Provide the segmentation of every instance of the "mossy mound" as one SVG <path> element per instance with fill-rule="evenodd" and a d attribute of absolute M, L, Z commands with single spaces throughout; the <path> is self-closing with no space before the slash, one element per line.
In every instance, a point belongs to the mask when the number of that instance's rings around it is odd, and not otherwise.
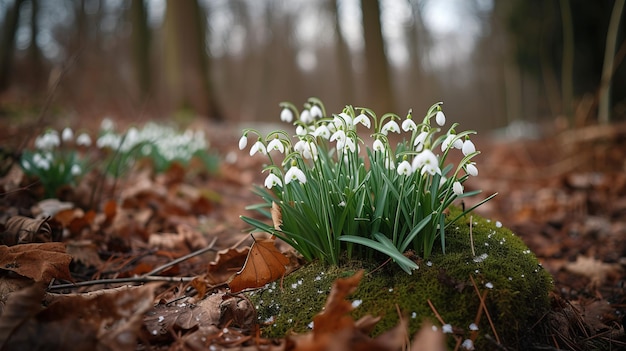
<path fill-rule="evenodd" d="M 314 315 L 322 309 L 334 280 L 338 278 L 353 275 L 360 267 L 371 273 L 364 276 L 357 290 L 351 297 L 356 307 L 352 313 L 355 319 L 367 314 L 383 317 L 374 330 L 374 334 L 388 330 L 398 323 L 397 305 L 409 318 L 410 334 L 415 333 L 425 318 L 437 323 L 437 317 L 427 302 L 430 301 L 443 320 L 466 338 L 471 335 L 470 325 L 475 322 L 481 303 L 472 280 L 482 295 L 486 293 L 485 303 L 501 343 L 514 348 L 523 348 L 533 341 L 533 336 L 539 329 L 536 324 L 550 307 L 548 295 L 552 288 L 552 278 L 539 264 L 536 258 L 521 240 L 510 231 L 490 221 L 473 215 L 472 233 L 475 252 L 473 256 L 470 240 L 469 216 L 460 219 L 446 231 L 446 254 L 441 254 L 441 248 L 435 248 L 430 259 L 418 261 L 420 268 L 410 276 L 391 263 L 377 270 L 376 265 L 359 262 L 349 262 L 341 267 L 326 266 L 313 262 L 284 278 L 281 289 L 279 282 L 275 282 L 249 295 L 256 307 L 264 336 L 280 338 L 291 332 L 307 332 Z M 478 326 L 476 345 L 479 349 L 486 342 L 485 335 L 495 336 L 486 316 L 483 312 Z M 457 213 L 454 209 L 449 217 L 455 218 Z"/>

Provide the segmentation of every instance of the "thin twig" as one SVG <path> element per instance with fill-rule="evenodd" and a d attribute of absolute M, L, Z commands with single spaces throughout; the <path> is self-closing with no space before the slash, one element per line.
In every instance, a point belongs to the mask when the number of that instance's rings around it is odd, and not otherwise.
<path fill-rule="evenodd" d="M 484 311 L 489 323 L 498 344 L 501 344 L 498 334 L 495 328 L 495 326 L 486 307 L 485 300 L 487 292 L 486 290 L 484 296 L 481 296 L 480 292 L 476 283 L 472 276 L 470 274 L 470 279 L 474 287 L 476 293 L 480 301 L 480 306 Z"/>
<path fill-rule="evenodd" d="M 188 254 L 156 268 L 149 272 L 141 276 L 133 277 L 106 279 L 102 279 L 86 281 L 75 283 L 62 284 L 50 286 L 47 291 L 49 291 L 96 285 L 109 284 L 134 283 L 159 282 L 190 282 L 196 277 L 169 277 L 157 276 L 155 275 L 179 263 L 212 250 L 217 238 L 214 238 L 212 242 L 206 247 Z"/>

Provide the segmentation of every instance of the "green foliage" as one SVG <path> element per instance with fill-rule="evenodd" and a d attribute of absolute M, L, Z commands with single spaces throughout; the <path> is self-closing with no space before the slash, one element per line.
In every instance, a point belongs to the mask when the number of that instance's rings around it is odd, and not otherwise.
<path fill-rule="evenodd" d="M 432 105 L 419 125 L 412 121 L 411 111 L 405 119 L 390 113 L 378 118 L 374 112 L 366 108 L 348 106 L 338 115 L 326 116 L 323 104 L 318 99 L 310 99 L 301 114 L 292 104 L 284 103 L 281 119 L 290 122 L 297 116 L 295 121 L 297 142 L 293 145 L 289 134 L 282 130 L 271 132 L 264 138 L 253 130 L 245 130 L 239 148 L 246 148 L 248 133 L 257 134 L 259 138 L 249 151 L 251 155 L 259 152 L 267 155 L 271 163 L 263 170 L 269 174 L 265 182 L 266 189 L 258 187 L 255 191 L 264 202 L 248 207 L 271 217 L 269 210 L 275 202 L 282 212 L 282 225 L 279 229 L 247 216 L 241 218 L 257 229 L 276 235 L 291 245 L 309 261 L 316 259 L 334 264 L 345 254 L 348 258 L 381 259 L 391 258 L 408 274 L 418 266 L 403 254 L 408 250 L 413 250 L 428 258 L 438 237 L 441 243 L 441 249 L 445 251 L 445 234 L 444 211 L 456 200 L 479 193 L 475 191 L 464 193 L 462 184 L 470 177 L 479 173 L 472 159 L 479 153 L 469 138 L 473 131 L 456 132 L 457 123 L 442 133 L 445 118 L 440 103 Z M 358 128 L 370 128 L 373 124 L 373 145 L 365 147 L 366 160 L 360 149 L 365 143 L 358 133 Z M 390 133 L 401 133 L 401 129 L 406 133 L 403 140 L 393 150 L 389 140 Z M 457 165 L 447 162 L 447 155 L 457 149 L 465 155 Z M 276 151 L 286 154 L 282 162 L 276 162 L 271 154 Z M 433 117 L 437 125 L 430 125 Z"/>
<path fill-rule="evenodd" d="M 448 251 L 444 255 L 440 250 L 434 251 L 430 259 L 419 261 L 419 269 L 412 275 L 404 274 L 393 266 L 378 267 L 378 263 L 357 261 L 344 261 L 340 267 L 326 265 L 316 261 L 285 277 L 281 289 L 273 283 L 258 291 L 249 294 L 257 308 L 259 323 L 266 323 L 261 332 L 268 337 L 282 337 L 292 331 L 300 333 L 309 330 L 313 316 L 322 309 L 334 280 L 364 268 L 371 273 L 365 275 L 356 292 L 351 296 L 351 300 L 362 302 L 351 314 L 356 320 L 364 315 L 383 316 L 374 331 L 374 336 L 389 329 L 398 324 L 397 306 L 403 314 L 409 317 L 409 327 L 411 335 L 415 333 L 425 318 L 437 324 L 437 318 L 428 304 L 429 299 L 446 323 L 464 332 L 465 339 L 471 336 L 470 324 L 474 323 L 480 304 L 470 277 L 475 281 L 481 294 L 486 293 L 486 306 L 498 334 L 504 344 L 514 349 L 523 349 L 539 339 L 541 327 L 536 324 L 550 308 L 549 293 L 552 289 L 552 278 L 538 263 L 536 258 L 518 237 L 508 230 L 480 217 L 473 216 L 473 239 L 476 256 L 472 255 L 468 214 L 446 228 Z M 477 349 L 484 349 L 489 345 L 484 335 L 495 336 L 484 313 L 478 325 L 476 344 Z M 453 207 L 445 223 L 462 214 L 461 210 Z M 450 337 L 451 348 L 455 341 Z"/>

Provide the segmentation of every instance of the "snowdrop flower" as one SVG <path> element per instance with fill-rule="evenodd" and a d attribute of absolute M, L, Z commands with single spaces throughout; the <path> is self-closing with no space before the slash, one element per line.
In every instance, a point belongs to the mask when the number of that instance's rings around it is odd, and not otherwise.
<path fill-rule="evenodd" d="M 473 162 L 466 164 L 466 171 L 469 175 L 473 176 L 477 176 L 478 174 L 478 170 L 474 162 Z"/>
<path fill-rule="evenodd" d="M 290 123 L 292 122 L 294 117 L 293 113 L 290 109 L 285 107 L 286 108 L 283 108 L 280 114 L 280 117 L 281 121 L 288 123 Z"/>
<path fill-rule="evenodd" d="M 385 150 L 385 146 L 383 142 L 379 139 L 376 139 L 373 144 L 373 150 L 376 152 L 384 152 Z"/>
<path fill-rule="evenodd" d="M 240 139 L 238 145 L 240 150 L 242 150 L 246 148 L 248 141 L 247 136 L 245 133 Z"/>
<path fill-rule="evenodd" d="M 60 141 L 59 136 L 57 131 L 52 130 L 36 138 L 35 143 L 35 148 L 43 150 L 48 150 L 60 145 Z"/>
<path fill-rule="evenodd" d="M 413 172 L 412 166 L 411 165 L 407 160 L 403 160 L 398 166 L 397 169 L 397 173 L 400 175 L 410 176 Z"/>
<path fill-rule="evenodd" d="M 76 144 L 79 146 L 83 146 L 87 147 L 91 146 L 92 141 L 90 137 L 87 133 L 80 133 L 76 139 Z"/>
<path fill-rule="evenodd" d="M 298 168 L 297 166 L 292 164 L 292 166 L 287 172 L 285 175 L 285 184 L 289 184 L 292 180 L 297 180 L 301 183 L 306 183 L 306 177 L 303 171 Z"/>
<path fill-rule="evenodd" d="M 101 121 L 100 128 L 103 131 L 111 131 L 114 129 L 115 125 L 113 121 L 109 118 L 105 118 Z"/>
<path fill-rule="evenodd" d="M 391 120 L 385 124 L 381 129 L 381 133 L 385 135 L 387 135 L 389 131 L 390 132 L 400 133 L 400 128 L 397 123 L 393 120 Z"/>
<path fill-rule="evenodd" d="M 473 341 L 471 339 L 468 339 L 464 340 L 461 346 L 466 350 L 470 350 L 470 351 L 475 349 L 474 346 Z"/>
<path fill-rule="evenodd" d="M 300 115 L 300 119 L 303 123 L 308 125 L 314 121 L 314 119 L 311 113 L 308 109 L 305 109 Z"/>
<path fill-rule="evenodd" d="M 275 138 L 271 140 L 267 147 L 268 152 L 271 151 L 276 150 L 280 152 L 280 153 L 284 153 L 284 145 L 281 139 L 277 136 Z"/>
<path fill-rule="evenodd" d="M 304 140 L 299 140 L 294 146 L 294 151 L 298 152 L 299 153 L 306 159 L 312 159 L 317 160 L 318 154 L 318 152 L 317 147 L 315 143 L 308 142 Z"/>
<path fill-rule="evenodd" d="M 359 124 L 359 123 L 363 125 L 367 128 L 369 129 L 371 127 L 371 123 L 369 118 L 363 113 L 361 113 L 354 119 L 353 124 L 355 125 Z"/>
<path fill-rule="evenodd" d="M 463 144 L 462 149 L 462 153 L 466 156 L 475 152 L 476 151 L 475 146 L 471 140 L 467 139 Z"/>
<path fill-rule="evenodd" d="M 456 136 L 456 134 L 448 134 L 448 135 L 444 141 L 442 142 L 441 147 L 442 152 L 443 152 L 450 147 L 453 147 L 457 149 L 462 149 L 463 143 L 459 138 L 455 140 Z"/>
<path fill-rule="evenodd" d="M 425 149 L 419 154 L 414 158 L 412 166 L 414 172 L 421 168 L 421 175 L 428 173 L 432 175 L 437 174 L 441 175 L 441 171 L 438 165 L 438 159 L 431 150 Z"/>
<path fill-rule="evenodd" d="M 296 135 L 300 136 L 304 136 L 308 134 L 308 129 L 301 125 L 298 125 L 296 128 Z"/>
<path fill-rule="evenodd" d="M 347 114 L 342 112 L 338 115 L 334 116 L 333 123 L 337 129 L 339 129 L 348 128 L 348 129 L 354 125 L 353 122 L 352 118 Z"/>
<path fill-rule="evenodd" d="M 453 191 L 455 195 L 461 195 L 463 194 L 464 188 L 462 184 L 458 181 L 457 181 L 453 183 Z"/>
<path fill-rule="evenodd" d="M 313 119 L 320 118 L 324 117 L 321 109 L 318 105 L 313 105 L 310 110 L 310 114 Z"/>
<path fill-rule="evenodd" d="M 64 128 L 62 132 L 61 137 L 64 142 L 70 142 L 73 138 L 73 132 L 71 128 L 67 127 L 65 128 Z"/>
<path fill-rule="evenodd" d="M 328 127 L 324 124 L 316 128 L 313 134 L 316 137 L 321 137 L 327 140 L 330 138 L 331 134 L 330 129 L 329 131 Z"/>
<path fill-rule="evenodd" d="M 338 148 L 340 148 L 339 145 L 339 144 L 343 145 L 346 139 L 346 135 L 344 131 L 342 129 L 338 129 L 330 138 L 331 143 L 332 142 L 336 140 L 337 140 Z"/>
<path fill-rule="evenodd" d="M 416 151 L 421 152 L 424 146 L 425 141 L 428 134 L 428 133 L 424 131 L 419 134 L 418 135 L 414 141 L 414 146 L 416 147 Z"/>
<path fill-rule="evenodd" d="M 346 138 L 346 139 L 342 145 L 341 150 L 342 148 L 344 152 L 345 151 L 355 152 L 356 148 L 356 145 L 353 139 L 351 138 Z M 338 143 L 338 148 L 339 146 L 339 141 Z"/>
<path fill-rule="evenodd" d="M 415 123 L 411 118 L 406 118 L 402 123 L 402 130 L 406 132 L 416 130 L 417 128 L 416 124 Z"/>
<path fill-rule="evenodd" d="M 82 171 L 81 167 L 77 164 L 73 164 L 70 171 L 73 176 L 77 176 L 81 174 L 82 172 Z"/>
<path fill-rule="evenodd" d="M 439 126 L 443 126 L 445 124 L 446 120 L 444 113 L 442 111 L 438 111 L 435 118 L 436 122 Z"/>
<path fill-rule="evenodd" d="M 452 333 L 453 331 L 453 329 L 451 325 L 449 324 L 444 324 L 442 327 L 442 331 L 444 334 L 447 333 Z"/>
<path fill-rule="evenodd" d="M 267 151 L 265 146 L 261 140 L 259 140 L 251 147 L 250 152 L 250 156 L 251 156 L 258 152 L 264 155 L 267 154 Z"/>
<path fill-rule="evenodd" d="M 282 186 L 282 182 L 280 178 L 273 173 L 270 173 L 266 178 L 264 183 L 266 188 L 270 189 L 275 186 L 278 185 L 278 186 Z"/>

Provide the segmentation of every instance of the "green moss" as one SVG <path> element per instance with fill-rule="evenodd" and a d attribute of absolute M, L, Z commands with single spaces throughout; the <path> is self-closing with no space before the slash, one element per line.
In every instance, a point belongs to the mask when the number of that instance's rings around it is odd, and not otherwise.
<path fill-rule="evenodd" d="M 329 267 L 316 262 L 306 265 L 284 279 L 282 287 L 276 282 L 249 295 L 257 308 L 260 323 L 264 323 L 263 334 L 268 337 L 281 337 L 290 332 L 304 332 L 308 330 L 310 321 L 323 307 L 333 282 L 337 278 L 351 275 L 360 268 L 373 273 L 365 275 L 358 288 L 351 298 L 363 302 L 352 312 L 355 319 L 367 314 L 383 317 L 374 330 L 374 335 L 389 329 L 398 323 L 396 304 L 409 318 L 410 332 L 415 334 L 424 318 L 436 323 L 437 318 L 428 304 L 429 299 L 446 323 L 465 331 L 464 337 L 470 337 L 469 324 L 474 323 L 481 303 L 470 278 L 474 280 L 481 294 L 487 292 L 486 305 L 502 344 L 518 348 L 532 341 L 534 325 L 550 307 L 548 295 L 552 288 L 552 278 L 539 264 L 536 258 L 519 238 L 506 228 L 497 228 L 495 223 L 473 215 L 473 237 L 476 256 L 472 255 L 469 230 L 469 216 L 460 219 L 449 227 L 446 233 L 446 254 L 441 254 L 441 248 L 435 248 L 429 260 L 418 260 L 420 268 L 410 276 L 391 263 L 377 270 L 375 264 L 359 262 L 347 262 L 343 267 Z M 484 335 L 494 335 L 484 312 L 479 323 L 477 346 L 485 342 Z M 456 217 L 457 210 L 453 210 L 450 216 Z"/>

